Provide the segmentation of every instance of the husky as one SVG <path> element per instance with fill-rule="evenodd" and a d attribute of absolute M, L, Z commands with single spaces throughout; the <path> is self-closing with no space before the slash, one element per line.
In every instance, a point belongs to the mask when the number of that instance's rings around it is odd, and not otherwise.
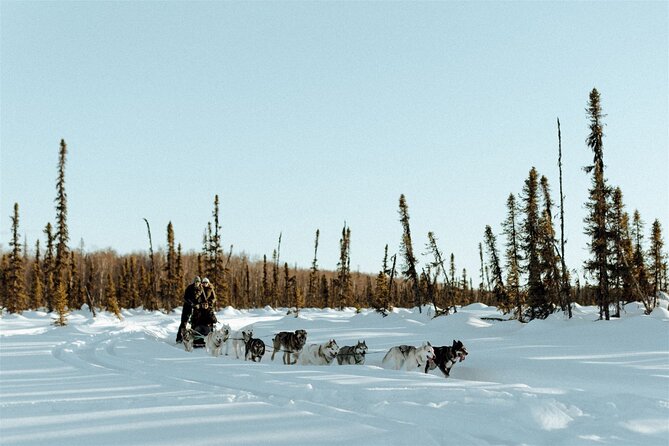
<path fill-rule="evenodd" d="M 194 338 L 194 334 L 192 329 L 191 329 L 184 326 L 180 328 L 182 341 L 185 351 L 189 352 L 193 352 Z"/>
<path fill-rule="evenodd" d="M 468 353 L 462 342 L 459 340 L 453 340 L 452 346 L 433 347 L 435 354 L 434 359 L 429 361 L 425 366 L 425 373 L 438 367 L 446 378 L 450 376 L 450 370 L 456 362 L 463 362 Z"/>
<path fill-rule="evenodd" d="M 311 344 L 305 347 L 300 355 L 300 363 L 303 365 L 330 365 L 339 352 L 339 347 L 334 339 L 332 339 L 322 344 Z"/>
<path fill-rule="evenodd" d="M 240 353 L 242 350 L 253 336 L 253 327 L 245 327 L 245 328 L 238 330 L 231 331 L 230 336 L 226 344 L 225 356 L 229 354 L 230 346 L 234 352 L 236 358 L 240 360 Z"/>
<path fill-rule="evenodd" d="M 221 328 L 210 331 L 204 339 L 206 348 L 207 351 L 216 357 L 220 356 L 224 345 L 229 337 L 230 329 L 229 325 L 225 324 Z"/>
<path fill-rule="evenodd" d="M 337 355 L 337 360 L 339 365 L 348 364 L 353 364 L 360 365 L 364 364 L 365 360 L 365 356 L 368 349 L 366 345 L 366 341 L 358 341 L 355 346 L 345 346 L 340 349 Z"/>
<path fill-rule="evenodd" d="M 273 342 L 273 350 L 271 358 L 273 360 L 276 352 L 283 349 L 283 364 L 296 364 L 300 353 L 306 342 L 307 332 L 304 330 L 299 329 L 294 332 L 281 332 L 275 335 Z M 291 354 L 294 359 L 291 362 Z"/>
<path fill-rule="evenodd" d="M 420 347 L 402 345 L 393 347 L 387 352 L 382 361 L 383 367 L 399 370 L 411 370 L 422 369 L 430 360 L 434 360 L 435 353 L 433 348 L 428 341 Z"/>
<path fill-rule="evenodd" d="M 247 339 L 245 346 L 245 361 L 250 359 L 254 362 L 260 362 L 265 352 L 265 344 L 262 340 L 257 338 L 253 338 L 248 334 L 245 333 L 245 339 Z"/>

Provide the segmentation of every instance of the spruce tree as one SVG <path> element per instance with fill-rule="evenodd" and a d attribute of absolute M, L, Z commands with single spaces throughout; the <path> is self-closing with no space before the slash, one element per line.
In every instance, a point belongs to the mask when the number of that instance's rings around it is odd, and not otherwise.
<path fill-rule="evenodd" d="M 544 286 L 541 275 L 542 270 L 539 247 L 540 239 L 540 214 L 538 200 L 538 173 L 533 166 L 523 188 L 523 207 L 524 219 L 522 223 L 521 244 L 525 261 L 524 269 L 527 274 L 527 315 L 530 320 L 537 318 L 545 318 L 548 314 L 548 303 Z"/>
<path fill-rule="evenodd" d="M 22 246 L 19 237 L 18 229 L 19 225 L 19 205 L 15 202 L 13 216 L 11 217 L 12 225 L 12 238 L 9 244 L 11 251 L 9 255 L 9 261 L 8 270 L 6 276 L 6 289 L 5 287 L 6 297 L 5 306 L 10 313 L 20 313 L 28 308 L 28 297 L 26 293 L 24 261 L 21 250 Z"/>
<path fill-rule="evenodd" d="M 488 252 L 490 269 L 492 273 L 494 283 L 493 294 L 495 298 L 496 304 L 505 314 L 511 310 L 512 306 L 505 287 L 502 275 L 501 264 L 497 249 L 497 244 L 496 237 L 492 231 L 491 227 L 488 224 L 485 229 L 485 244 Z"/>
<path fill-rule="evenodd" d="M 51 223 L 47 223 L 43 232 L 45 233 L 47 243 L 46 248 L 43 266 L 44 274 L 44 292 L 47 310 L 49 312 L 54 311 L 53 299 L 55 294 L 55 267 L 54 246 L 55 238 L 53 232 Z"/>
<path fill-rule="evenodd" d="M 388 268 L 387 264 L 388 258 L 388 246 L 386 243 L 384 251 L 384 256 L 381 270 L 378 274 L 376 278 L 374 292 L 372 302 L 372 306 L 374 309 L 385 317 L 391 309 L 390 300 L 390 293 L 388 281 Z"/>
<path fill-rule="evenodd" d="M 422 312 L 422 306 L 423 300 L 418 283 L 418 276 L 416 268 L 417 263 L 413 250 L 409 219 L 408 206 L 404 194 L 401 194 L 399 201 L 399 211 L 400 219 L 403 229 L 402 241 L 400 247 L 401 252 L 404 258 L 405 265 L 402 272 L 405 277 L 411 281 L 414 300 L 414 305 L 418 306 L 420 312 Z"/>
<path fill-rule="evenodd" d="M 351 231 L 345 222 L 342 231 L 342 237 L 339 242 L 340 246 L 340 258 L 337 267 L 336 291 L 337 295 L 337 304 L 340 309 L 354 305 L 353 304 L 353 292 L 350 271 L 350 241 Z"/>
<path fill-rule="evenodd" d="M 436 237 L 433 232 L 429 231 L 428 234 L 428 250 L 434 257 L 434 259 L 430 266 L 436 269 L 435 276 L 435 281 L 438 276 L 440 271 L 443 273 L 445 286 L 446 286 L 447 296 L 452 295 L 451 291 L 452 285 L 448 277 L 442 254 L 437 245 Z M 440 315 L 443 311 L 443 314 L 449 314 L 450 306 L 447 302 L 443 310 L 437 308 L 436 302 L 433 302 L 435 309 L 435 316 Z M 438 289 L 434 289 L 434 298 L 438 293 Z"/>
<path fill-rule="evenodd" d="M 225 276 L 224 254 L 222 245 L 221 230 L 222 229 L 219 218 L 219 196 L 215 194 L 214 203 L 214 208 L 212 213 L 213 219 L 213 230 L 211 222 L 208 226 L 208 232 L 209 236 L 208 245 L 208 260 L 207 275 L 213 286 L 221 305 L 227 305 L 229 291 Z"/>
<path fill-rule="evenodd" d="M 161 282 L 161 300 L 163 308 L 168 312 L 172 311 L 174 307 L 178 305 L 179 294 L 177 272 L 177 255 L 175 247 L 174 232 L 173 226 L 170 220 L 167 226 L 167 249 L 165 262 L 163 269 L 164 276 Z"/>
<path fill-rule="evenodd" d="M 593 164 L 584 168 L 587 173 L 593 172 L 592 186 L 589 190 L 589 201 L 585 204 L 589 212 L 585 220 L 586 225 L 585 232 L 590 238 L 589 246 L 592 258 L 586 261 L 585 268 L 596 282 L 595 298 L 600 310 L 600 317 L 609 321 L 611 299 L 609 293 L 609 278 L 610 236 L 607 225 L 607 215 L 609 211 L 609 203 L 610 189 L 606 184 L 604 173 L 603 148 L 603 116 L 599 92 L 594 88 L 590 94 L 587 111 L 590 133 L 586 140 L 586 145 L 594 152 Z"/>
<path fill-rule="evenodd" d="M 645 254 L 645 249 L 643 244 L 644 234 L 644 223 L 638 210 L 635 210 L 633 217 L 633 222 L 630 230 L 632 242 L 634 247 L 633 256 L 633 273 L 642 295 L 642 300 L 647 300 L 647 296 L 651 296 L 651 288 L 646 267 Z"/>
<path fill-rule="evenodd" d="M 502 224 L 503 232 L 506 237 L 506 260 L 507 284 L 507 293 L 509 297 L 509 304 L 514 306 L 515 316 L 519 321 L 523 322 L 523 297 L 520 284 L 521 272 L 520 235 L 518 229 L 518 209 L 514 194 L 510 194 L 507 200 L 507 207 L 508 211 L 507 218 Z"/>
<path fill-rule="evenodd" d="M 110 271 L 107 275 L 107 279 L 104 293 L 105 295 L 105 307 L 106 311 L 112 313 L 120 320 L 122 319 L 120 310 L 117 298 L 117 291 Z"/>
<path fill-rule="evenodd" d="M 316 291 L 318 287 L 318 273 L 317 256 L 320 232 L 318 228 L 316 231 L 314 246 L 314 256 L 311 267 L 309 275 L 308 289 L 307 294 L 307 302 L 315 306 L 316 298 Z"/>
<path fill-rule="evenodd" d="M 658 292 L 662 290 L 661 278 L 664 267 L 664 263 L 665 255 L 663 251 L 664 244 L 661 225 L 657 218 L 652 224 L 650 246 L 648 255 L 650 263 L 648 269 L 651 281 L 652 289 L 652 294 L 655 300 L 655 306 L 657 306 Z"/>
<path fill-rule="evenodd" d="M 40 244 L 38 239 L 35 246 L 35 258 L 32 267 L 32 277 L 31 300 L 30 308 L 39 309 L 45 306 L 44 293 L 43 271 L 41 261 Z"/>
<path fill-rule="evenodd" d="M 56 246 L 56 252 L 53 278 L 57 304 L 53 307 L 59 314 L 57 325 L 66 325 L 67 285 L 67 263 L 69 256 L 69 250 L 68 245 L 69 237 L 69 233 L 67 225 L 67 195 L 65 189 L 65 169 L 67 150 L 67 146 L 64 140 L 61 140 L 59 153 L 58 174 L 56 188 L 57 188 L 56 207 L 56 232 L 55 236 Z"/>
<path fill-rule="evenodd" d="M 542 274 L 543 287 L 546 294 L 546 307 L 545 311 L 548 313 L 552 312 L 555 307 L 559 306 L 564 309 L 565 307 L 560 300 L 560 293 L 562 282 L 560 274 L 559 263 L 556 238 L 552 220 L 552 209 L 553 205 L 550 193 L 550 187 L 546 176 L 541 176 L 540 182 L 543 198 L 544 207 L 539 220 L 539 241 L 540 259 Z"/>

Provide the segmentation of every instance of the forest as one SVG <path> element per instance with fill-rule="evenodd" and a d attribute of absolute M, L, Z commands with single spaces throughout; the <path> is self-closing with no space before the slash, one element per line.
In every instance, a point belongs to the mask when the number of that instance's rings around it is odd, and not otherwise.
<path fill-rule="evenodd" d="M 112 250 L 90 252 L 71 246 L 68 231 L 65 174 L 68 144 L 62 139 L 59 146 L 55 221 L 45 223 L 43 240 L 36 240 L 34 247 L 21 240 L 19 203 L 13 204 L 11 239 L 0 260 L 0 305 L 5 312 L 16 313 L 35 308 L 55 313 L 55 324 L 66 325 L 68 312 L 87 306 L 90 311 L 105 310 L 121 316 L 121 309 L 140 308 L 170 312 L 182 304 L 183 291 L 195 275 L 209 278 L 216 292 L 218 307 L 253 308 L 263 307 L 286 308 L 298 316 L 300 308 L 374 308 L 385 315 L 394 307 L 430 306 L 435 317 L 457 311 L 457 307 L 475 302 L 498 306 L 508 316 L 524 322 L 560 311 L 570 317 L 573 303 L 598 306 L 601 320 L 619 317 L 624 302 L 641 301 L 649 314 L 658 304 L 658 292 L 667 289 L 667 257 L 659 218 L 648 227 L 637 210 L 630 213 L 624 203 L 621 189 L 610 184 L 605 177 L 603 117 L 598 90 L 590 91 L 586 112 L 589 128 L 586 143 L 593 156 L 592 164 L 582 168 L 592 178 L 583 230 L 588 236 L 590 258 L 582 265 L 566 265 L 565 255 L 560 123 L 557 119 L 559 178 L 558 200 L 553 199 L 548 178 L 531 166 L 519 194 L 509 193 L 501 234 L 497 234 L 491 225 L 484 226 L 479 247 L 480 269 L 476 271 L 458 270 L 454 254 L 440 251 L 435 232 L 427 233 L 430 262 L 420 265 L 414 252 L 423 249 L 412 241 L 408 200 L 401 194 L 398 205 L 398 235 L 401 239 L 400 252 L 392 255 L 386 247 L 376 275 L 351 271 L 350 247 L 351 227 L 343 226 L 339 242 L 340 252 L 336 271 L 320 270 L 318 263 L 319 229 L 314 230 L 314 257 L 310 269 L 292 267 L 281 259 L 281 234 L 274 251 L 255 259 L 224 245 L 218 195 L 214 195 L 211 219 L 205 227 L 201 251 L 182 252 L 171 222 L 156 235 L 146 220 L 149 250 L 121 255 Z M 165 237 L 167 248 L 153 251 L 154 236 Z M 575 270 L 584 270 L 583 277 L 572 277 Z"/>

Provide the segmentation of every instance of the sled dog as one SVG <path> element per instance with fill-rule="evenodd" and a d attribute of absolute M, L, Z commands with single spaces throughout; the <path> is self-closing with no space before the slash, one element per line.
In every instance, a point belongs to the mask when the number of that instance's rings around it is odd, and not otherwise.
<path fill-rule="evenodd" d="M 338 353 L 339 348 L 335 340 L 332 339 L 322 344 L 310 344 L 305 346 L 300 356 L 300 363 L 303 365 L 330 365 Z"/>
<path fill-rule="evenodd" d="M 260 339 L 256 338 L 252 338 L 250 335 L 246 334 L 248 340 L 245 345 L 245 361 L 250 359 L 254 362 L 260 362 L 265 352 L 265 343 Z"/>
<path fill-rule="evenodd" d="M 433 347 L 435 355 L 433 360 L 428 361 L 425 367 L 425 373 L 438 367 L 446 378 L 450 376 L 450 370 L 456 362 L 463 362 L 468 353 L 462 342 L 459 340 L 453 340 L 452 346 Z"/>
<path fill-rule="evenodd" d="M 389 349 L 382 361 L 382 367 L 400 370 L 411 370 L 422 369 L 429 360 L 433 360 L 434 356 L 434 350 L 428 341 L 419 347 L 404 345 L 396 346 Z"/>
<path fill-rule="evenodd" d="M 339 365 L 348 364 L 353 364 L 360 365 L 364 364 L 365 360 L 365 356 L 368 349 L 366 345 L 366 341 L 358 341 L 355 346 L 345 346 L 340 349 L 337 355 L 337 360 Z"/>
<path fill-rule="evenodd" d="M 275 335 L 273 342 L 273 350 L 271 358 L 273 360 L 276 352 L 283 349 L 283 364 L 294 364 L 297 362 L 300 353 L 306 342 L 307 334 L 306 330 L 299 329 L 294 332 L 281 332 Z M 291 361 L 291 354 L 294 359 Z"/>
<path fill-rule="evenodd" d="M 223 346 L 229 338 L 230 328 L 226 323 L 220 329 L 216 329 L 209 332 L 205 338 L 205 342 L 206 350 L 214 356 L 217 357 L 221 355 L 222 350 Z"/>
<path fill-rule="evenodd" d="M 181 333 L 182 343 L 186 352 L 193 352 L 194 336 L 193 330 L 184 326 L 180 329 Z"/>
<path fill-rule="evenodd" d="M 226 344 L 225 356 L 229 354 L 230 346 L 234 352 L 236 358 L 239 359 L 240 357 L 240 352 L 247 347 L 245 347 L 248 341 L 252 338 L 253 334 L 253 327 L 247 327 L 237 330 L 231 331 L 230 336 Z"/>

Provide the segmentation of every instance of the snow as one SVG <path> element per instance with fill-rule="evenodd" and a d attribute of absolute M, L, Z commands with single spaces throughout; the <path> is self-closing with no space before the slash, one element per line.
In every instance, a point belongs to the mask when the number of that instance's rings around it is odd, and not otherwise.
<path fill-rule="evenodd" d="M 66 327 L 54 327 L 51 315 L 39 311 L 0 318 L 0 444 L 5 445 L 285 445 L 344 444 L 359 445 L 669 445 L 669 314 L 665 301 L 648 317 L 640 304 L 627 304 L 621 320 L 599 321 L 596 307 L 577 307 L 571 320 L 560 314 L 526 324 L 510 321 L 493 307 L 475 304 L 459 309 L 459 313 L 433 319 L 429 310 L 397 309 L 386 318 L 370 310 L 305 309 L 298 318 L 276 309 L 238 310 L 228 307 L 218 313 L 218 319 L 236 329 L 253 324 L 255 336 L 264 340 L 269 350 L 259 364 L 227 356 L 213 357 L 200 348 L 188 354 L 174 341 L 181 314 L 126 310 L 122 321 L 107 313 L 73 312 Z M 306 328 L 309 343 L 322 343 L 333 337 L 341 347 L 364 339 L 369 349 L 366 365 L 284 366 L 279 355 L 271 362 L 271 338 L 275 332 Z M 461 339 L 470 353 L 466 360 L 454 366 L 448 379 L 437 370 L 428 373 L 382 369 L 380 360 L 391 346 L 402 344 L 450 345 L 454 339 Z"/>

